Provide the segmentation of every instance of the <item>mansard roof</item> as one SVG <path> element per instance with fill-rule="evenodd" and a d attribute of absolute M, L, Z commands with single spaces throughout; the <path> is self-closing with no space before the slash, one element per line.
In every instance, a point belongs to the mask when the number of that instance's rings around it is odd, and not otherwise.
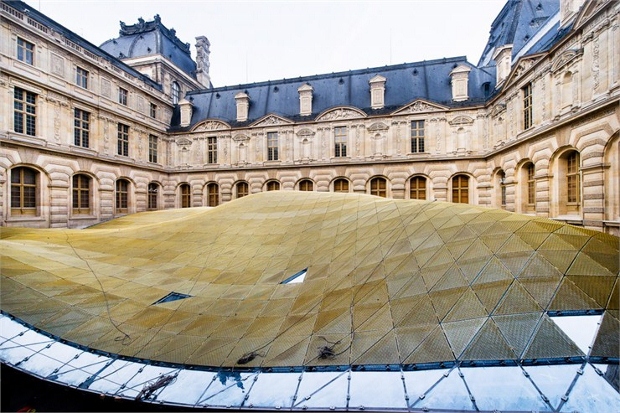
<path fill-rule="evenodd" d="M 100 47 L 112 55 L 121 59 L 160 55 L 169 60 L 190 76 L 195 78 L 196 65 L 191 56 L 189 43 L 184 43 L 176 36 L 176 32 L 173 28 L 169 29 L 162 24 L 159 15 L 155 15 L 153 21 L 146 21 L 140 17 L 137 24 L 127 25 L 121 21 L 120 26 L 119 37 L 104 42 Z"/>
<path fill-rule="evenodd" d="M 124 63 L 112 55 L 86 40 L 25 3 L 21 1 L 16 0 L 14 1 L 3 1 L 13 8 L 27 15 L 34 20 L 39 22 L 57 33 L 63 36 L 68 40 L 89 53 L 89 54 L 108 62 L 112 65 L 137 78 L 154 88 L 158 90 L 162 90 L 162 86 L 145 75 Z"/>
<path fill-rule="evenodd" d="M 512 45 L 512 54 L 513 60 L 516 56 L 544 50 L 540 47 L 548 43 L 549 37 L 558 32 L 560 4 L 559 0 L 512 0 L 507 2 L 491 26 L 489 38 L 478 64 L 479 67 L 494 66 L 493 57 L 494 51 L 503 46 Z M 535 37 L 541 35 L 546 30 L 548 31 L 542 40 Z M 554 24 L 553 28 L 549 30 L 548 24 Z M 530 40 L 536 40 L 533 44 Z"/>
<path fill-rule="evenodd" d="M 422 99 L 449 107 L 462 106 L 452 100 L 450 72 L 457 67 L 463 65 L 471 68 L 469 79 L 469 99 L 466 104 L 482 103 L 487 98 L 488 90 L 493 90 L 495 79 L 494 73 L 479 69 L 467 62 L 465 56 L 455 57 L 327 74 L 232 86 L 189 92 L 186 97 L 193 103 L 193 115 L 190 127 L 206 119 L 219 119 L 229 123 L 233 126 L 243 126 L 248 125 L 270 113 L 295 121 L 312 121 L 321 113 L 331 108 L 345 106 L 358 108 L 369 115 L 391 113 L 417 99 Z M 371 109 L 369 81 L 378 75 L 386 78 L 384 109 Z M 299 86 L 308 84 L 313 88 L 312 114 L 307 116 L 299 116 Z M 234 97 L 239 91 L 249 95 L 250 101 L 248 121 L 240 123 L 236 121 L 236 106 Z M 490 86 L 486 89 L 482 86 L 486 83 Z M 173 121 L 173 130 L 178 125 Z"/>

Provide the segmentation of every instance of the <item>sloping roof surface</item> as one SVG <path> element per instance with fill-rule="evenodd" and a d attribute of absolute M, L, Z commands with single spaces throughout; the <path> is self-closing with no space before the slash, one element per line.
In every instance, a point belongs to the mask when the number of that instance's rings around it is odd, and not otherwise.
<path fill-rule="evenodd" d="M 521 51 L 541 28 L 552 18 L 559 12 L 560 6 L 559 0 L 509 0 L 492 23 L 488 41 L 479 61 L 478 66 L 486 66 L 493 65 L 492 56 L 497 48 L 507 45 L 512 45 L 512 58 L 521 52 Z M 550 31 L 557 32 L 557 26 Z M 534 48 L 538 48 L 535 44 Z"/>
<path fill-rule="evenodd" d="M 369 80 L 378 75 L 385 77 L 385 106 L 389 113 L 417 99 L 423 99 L 453 107 L 450 72 L 459 65 L 465 65 L 471 69 L 469 76 L 469 96 L 468 105 L 483 103 L 488 96 L 488 90 L 493 90 L 495 79 L 493 74 L 477 68 L 467 62 L 465 57 L 455 57 L 419 62 L 319 75 L 287 79 L 189 92 L 185 97 L 193 102 L 192 126 L 206 119 L 219 119 L 227 122 L 234 126 L 241 126 L 252 122 L 269 114 L 276 114 L 295 121 L 312 120 L 320 113 L 330 108 L 341 106 L 352 106 L 363 110 L 369 114 L 382 114 L 387 110 L 375 111 L 370 108 L 370 89 Z M 307 83 L 313 88 L 312 115 L 303 117 L 299 116 L 299 97 L 298 88 Z M 239 92 L 246 92 L 250 98 L 249 121 L 244 123 L 236 123 L 236 103 L 234 97 Z M 489 84 L 487 90 L 483 87 L 485 83 Z"/>
<path fill-rule="evenodd" d="M 184 43 L 176 37 L 176 31 L 165 27 L 161 22 L 160 16 L 156 15 L 153 21 L 146 22 L 140 18 L 137 24 L 131 25 L 125 25 L 122 21 L 118 38 L 108 40 L 100 46 L 101 49 L 120 59 L 160 55 L 171 61 L 178 67 L 195 79 L 196 64 L 191 57 L 189 43 Z"/>
<path fill-rule="evenodd" d="M 618 331 L 618 238 L 548 220 L 468 205 L 377 198 L 369 195 L 278 191 L 252 195 L 212 209 L 200 208 L 139 213 L 83 230 L 39 230 L 6 228 L 2 230 L 1 310 L 64 340 L 109 353 L 173 363 L 221 367 L 314 367 L 364 365 L 428 366 L 470 361 L 491 362 L 571 359 L 586 354 L 550 320 L 550 313 L 604 314 L 589 357 L 618 358 Z M 307 269 L 303 283 L 282 284 L 288 277 Z M 174 300 L 156 303 L 171 293 L 178 293 Z"/>

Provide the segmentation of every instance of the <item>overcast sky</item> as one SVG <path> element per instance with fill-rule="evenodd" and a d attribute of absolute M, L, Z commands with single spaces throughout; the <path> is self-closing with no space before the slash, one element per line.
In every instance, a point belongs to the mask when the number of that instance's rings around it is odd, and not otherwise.
<path fill-rule="evenodd" d="M 192 45 L 192 56 L 195 57 L 195 36 L 205 35 L 211 43 L 210 74 L 214 87 L 319 74 L 466 55 L 470 63 L 477 64 L 487 40 L 491 24 L 505 3 L 505 0 L 421 0 L 399 1 L 297 1 L 134 0 L 26 0 L 30 5 L 97 46 L 118 35 L 119 21 L 129 24 L 137 23 L 139 16 L 150 22 L 155 14 L 159 14 L 165 27 L 176 29 L 178 38 Z"/>

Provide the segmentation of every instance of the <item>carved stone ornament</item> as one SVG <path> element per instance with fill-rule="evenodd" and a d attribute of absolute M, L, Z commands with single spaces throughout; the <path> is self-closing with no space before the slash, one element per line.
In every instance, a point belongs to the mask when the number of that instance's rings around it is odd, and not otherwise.
<path fill-rule="evenodd" d="M 551 68 L 552 72 L 557 72 L 563 68 L 577 57 L 583 55 L 583 48 L 579 49 L 574 49 L 568 50 L 564 52 L 554 59 Z"/>
<path fill-rule="evenodd" d="M 474 120 L 473 118 L 466 116 L 457 116 L 457 117 L 450 121 L 449 120 L 449 124 L 452 126 L 459 126 L 473 124 Z"/>
<path fill-rule="evenodd" d="M 506 105 L 503 103 L 497 103 L 492 109 L 491 114 L 492 116 L 496 116 L 506 110 Z"/>
<path fill-rule="evenodd" d="M 297 136 L 301 139 L 311 139 L 315 134 L 315 132 L 307 128 L 304 128 L 297 132 Z"/>
<path fill-rule="evenodd" d="M 387 125 L 382 122 L 374 122 L 369 128 L 368 126 L 368 130 L 371 132 L 380 131 L 385 131 L 389 129 L 388 125 Z"/>
<path fill-rule="evenodd" d="M 325 113 L 317 118 L 318 121 L 324 121 L 345 119 L 354 118 L 365 117 L 365 114 L 363 112 L 359 112 L 351 109 L 342 108 L 338 108 Z"/>
<path fill-rule="evenodd" d="M 241 142 L 248 141 L 250 138 L 246 135 L 242 134 L 238 134 L 232 137 L 233 141 L 237 142 Z"/>
<path fill-rule="evenodd" d="M 534 59 L 525 59 L 520 62 L 514 72 L 514 78 L 518 78 L 519 77 L 533 66 L 534 62 L 535 62 Z"/>
<path fill-rule="evenodd" d="M 177 146 L 179 146 L 182 150 L 187 151 L 191 147 L 192 143 L 192 141 L 186 138 L 179 138 L 176 142 Z"/>
<path fill-rule="evenodd" d="M 264 118 L 259 120 L 251 125 L 252 126 L 270 126 L 275 125 L 290 124 L 291 122 L 283 118 L 273 115 L 269 115 Z"/>
<path fill-rule="evenodd" d="M 210 131 L 224 129 L 229 129 L 230 127 L 229 125 L 224 122 L 212 120 L 208 121 L 206 121 L 199 124 L 192 130 L 196 132 L 205 131 Z"/>
<path fill-rule="evenodd" d="M 393 114 L 403 114 L 412 113 L 429 112 L 443 111 L 447 108 L 431 104 L 422 100 L 417 100 L 399 110 L 398 110 Z"/>

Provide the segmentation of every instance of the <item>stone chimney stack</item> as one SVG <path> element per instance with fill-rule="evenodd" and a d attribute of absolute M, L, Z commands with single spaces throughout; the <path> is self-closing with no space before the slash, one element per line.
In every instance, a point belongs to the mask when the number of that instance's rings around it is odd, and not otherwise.
<path fill-rule="evenodd" d="M 206 88 L 211 88 L 211 85 L 209 71 L 210 64 L 209 60 L 210 50 L 210 43 L 206 36 L 199 36 L 195 38 L 197 42 L 195 46 L 197 51 L 196 60 L 197 66 L 196 77 L 199 83 L 200 83 Z"/>

